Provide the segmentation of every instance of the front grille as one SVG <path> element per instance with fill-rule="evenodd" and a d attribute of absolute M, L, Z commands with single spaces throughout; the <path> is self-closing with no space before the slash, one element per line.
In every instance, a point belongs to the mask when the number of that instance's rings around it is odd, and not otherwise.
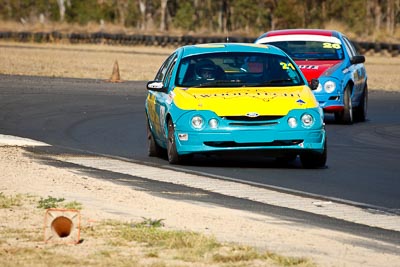
<path fill-rule="evenodd" d="M 303 142 L 305 140 L 276 140 L 278 141 L 268 142 L 264 142 L 244 143 L 238 143 L 233 141 L 215 142 L 204 142 L 205 145 L 213 147 L 225 148 L 232 147 L 258 147 L 263 146 L 267 147 L 268 146 L 272 147 L 277 146 L 292 146 L 297 145 Z"/>
<path fill-rule="evenodd" d="M 228 124 L 231 126 L 269 126 L 274 125 L 279 123 L 277 122 L 232 122 Z"/>
<path fill-rule="evenodd" d="M 251 121 L 249 122 L 258 121 L 270 121 L 277 120 L 285 116 L 260 116 L 256 117 L 238 116 L 225 116 L 221 118 L 234 121 Z"/>

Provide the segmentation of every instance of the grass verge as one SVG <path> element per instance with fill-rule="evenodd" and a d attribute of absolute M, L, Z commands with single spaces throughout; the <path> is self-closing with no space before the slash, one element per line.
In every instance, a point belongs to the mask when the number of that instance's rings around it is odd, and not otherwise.
<path fill-rule="evenodd" d="M 0 266 L 125 266 L 150 266 L 154 267 L 163 266 L 296 266 L 303 267 L 316 266 L 309 259 L 282 256 L 271 252 L 261 251 L 251 247 L 219 242 L 214 238 L 194 232 L 170 230 L 165 228 L 162 219 L 155 219 L 145 218 L 138 222 L 126 222 L 106 220 L 81 226 L 82 242 L 76 245 L 54 244 L 44 244 L 41 221 L 44 207 L 65 207 L 64 199 L 55 197 L 41 198 L 21 195 L 15 196 L 8 196 L 0 193 L 0 213 L 3 217 L 8 212 L 13 211 L 10 223 L 2 223 L 0 230 Z M 80 203 L 72 200 L 72 204 L 82 207 Z M 28 219 L 29 227 L 24 225 Z"/>

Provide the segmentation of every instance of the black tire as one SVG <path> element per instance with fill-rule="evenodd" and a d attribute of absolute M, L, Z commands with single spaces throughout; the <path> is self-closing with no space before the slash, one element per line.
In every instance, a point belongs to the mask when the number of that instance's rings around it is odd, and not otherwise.
<path fill-rule="evenodd" d="M 176 148 L 175 139 L 175 133 L 174 126 L 172 120 L 168 120 L 168 135 L 167 150 L 168 160 L 170 164 L 180 164 L 181 162 L 181 158 L 177 152 Z"/>
<path fill-rule="evenodd" d="M 366 84 L 364 90 L 359 106 L 355 109 L 355 119 L 358 121 L 363 122 L 365 121 L 367 116 L 368 102 L 368 87 Z"/>
<path fill-rule="evenodd" d="M 343 111 L 335 113 L 335 119 L 338 123 L 347 124 L 352 124 L 353 122 L 353 109 L 352 107 L 350 87 L 351 86 L 347 85 L 344 91 L 344 107 Z"/>
<path fill-rule="evenodd" d="M 292 162 L 296 160 L 297 156 L 296 154 L 286 154 L 288 155 L 283 155 L 278 157 L 277 156 L 275 160 L 278 165 L 281 166 L 285 166 Z"/>
<path fill-rule="evenodd" d="M 148 120 L 147 121 L 147 132 L 148 150 L 148 156 L 153 157 L 160 157 L 162 154 L 163 150 L 156 142 L 150 128 Z"/>
<path fill-rule="evenodd" d="M 312 152 L 306 152 L 301 154 L 300 156 L 300 160 L 304 168 L 312 169 L 325 167 L 327 159 L 327 140 L 325 140 L 324 147 L 324 149 L 322 153 Z"/>

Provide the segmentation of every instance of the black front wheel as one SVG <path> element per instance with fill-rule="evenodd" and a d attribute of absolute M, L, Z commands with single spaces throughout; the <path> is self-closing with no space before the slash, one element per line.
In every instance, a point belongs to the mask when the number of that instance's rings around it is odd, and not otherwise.
<path fill-rule="evenodd" d="M 363 122 L 365 121 L 367 116 L 368 102 L 368 88 L 366 84 L 365 86 L 361 100 L 359 106 L 356 108 L 355 113 L 355 117 L 357 121 Z"/>
<path fill-rule="evenodd" d="M 327 159 L 327 142 L 325 139 L 324 148 L 324 149 L 322 153 L 314 152 L 306 152 L 300 155 L 300 160 L 304 168 L 314 169 L 317 168 L 321 168 L 325 167 Z"/>
<path fill-rule="evenodd" d="M 148 120 L 147 121 L 147 132 L 148 156 L 153 157 L 159 157 L 162 155 L 163 149 L 157 144 L 151 131 L 150 126 Z"/>
<path fill-rule="evenodd" d="M 168 160 L 170 164 L 178 164 L 180 161 L 179 155 L 178 155 L 175 143 L 175 132 L 174 125 L 172 121 L 173 120 L 168 120 L 168 137 L 167 150 Z"/>

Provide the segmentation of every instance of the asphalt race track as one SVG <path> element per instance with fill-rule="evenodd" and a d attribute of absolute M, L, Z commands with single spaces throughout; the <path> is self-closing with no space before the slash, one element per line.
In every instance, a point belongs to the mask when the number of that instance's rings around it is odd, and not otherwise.
<path fill-rule="evenodd" d="M 336 125 L 330 115 L 326 118 L 328 137 L 328 168 L 314 170 L 302 169 L 299 160 L 287 166 L 280 166 L 272 159 L 261 156 L 236 155 L 213 157 L 198 156 L 188 165 L 177 168 L 218 176 L 223 176 L 266 185 L 288 190 L 321 196 L 347 202 L 379 207 L 400 214 L 400 93 L 375 91 L 371 91 L 369 97 L 368 121 L 351 125 Z M 57 146 L 77 149 L 127 158 L 159 165 L 169 165 L 165 159 L 147 157 L 145 130 L 144 102 L 146 93 L 145 82 L 108 83 L 100 80 L 91 80 L 10 76 L 0 75 L 0 134 L 14 135 L 38 140 Z"/>

